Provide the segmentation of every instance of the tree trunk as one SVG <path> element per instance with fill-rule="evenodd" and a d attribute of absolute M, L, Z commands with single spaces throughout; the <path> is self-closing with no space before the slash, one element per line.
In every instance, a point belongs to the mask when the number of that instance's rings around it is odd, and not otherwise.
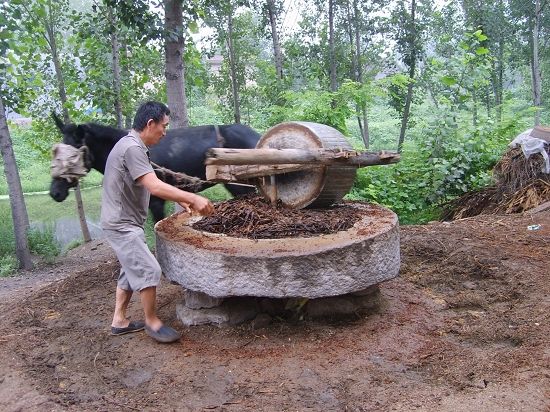
<path fill-rule="evenodd" d="M 476 90 L 475 92 L 475 88 L 472 93 L 472 106 L 473 104 L 472 111 L 472 115 L 473 127 L 476 128 L 478 123 L 478 100 Z"/>
<path fill-rule="evenodd" d="M 367 107 L 365 105 L 362 110 L 363 125 L 362 138 L 366 149 L 368 149 L 370 144 L 369 128 Z"/>
<path fill-rule="evenodd" d="M 123 119 L 121 99 L 121 72 L 119 60 L 120 49 L 117 28 L 116 16 L 115 15 L 112 7 L 107 6 L 107 12 L 109 24 L 112 54 L 112 62 L 114 98 L 114 105 L 117 128 L 123 128 Z"/>
<path fill-rule="evenodd" d="M 123 35 L 121 39 L 121 45 L 120 49 L 124 58 L 123 63 L 121 66 L 121 80 L 126 79 L 126 80 L 130 78 L 128 63 L 128 54 L 127 41 Z M 132 119 L 133 113 L 127 109 L 133 107 L 133 101 L 127 101 L 125 106 L 126 108 L 126 113 L 124 117 L 124 128 L 129 130 L 132 126 L 133 118 Z"/>
<path fill-rule="evenodd" d="M 90 242 L 92 239 L 88 228 L 84 210 L 81 193 L 80 186 L 80 182 L 76 186 L 74 191 L 75 195 L 78 212 L 79 218 L 79 222 L 80 224 L 84 242 Z"/>
<path fill-rule="evenodd" d="M 59 58 L 55 32 L 54 28 L 46 22 L 45 27 L 49 40 L 50 49 L 54 66 L 57 82 L 59 97 L 60 97 L 62 113 L 64 122 L 66 124 L 70 122 L 70 118 L 66 104 L 67 102 L 66 87 L 65 89 L 64 78 L 62 72 L 61 64 Z"/>
<path fill-rule="evenodd" d="M 267 0 L 267 7 L 271 28 L 272 37 L 273 41 L 274 59 L 275 68 L 276 70 L 277 81 L 279 84 L 283 77 L 283 72 L 282 55 L 278 32 L 277 29 L 277 17 L 275 8 L 273 0 Z"/>
<path fill-rule="evenodd" d="M 357 36 L 357 27 L 359 23 L 356 17 L 356 1 L 354 0 L 354 15 L 352 16 L 350 9 L 349 0 L 346 4 L 348 23 L 347 28 L 347 32 L 349 39 L 351 59 L 351 69 L 350 78 L 359 83 L 360 79 L 358 65 L 358 54 L 359 50 L 356 46 L 359 40 Z M 365 141 L 364 137 L 362 117 L 361 117 L 360 113 L 364 113 L 364 111 L 357 102 L 355 105 L 357 122 L 361 137 Z M 355 36 L 353 35 L 355 30 Z"/>
<path fill-rule="evenodd" d="M 19 175 L 13 150 L 12 142 L 7 124 L 2 98 L 0 96 L 0 147 L 4 165 L 4 171 L 8 186 L 10 203 L 13 223 L 15 242 L 15 249 L 20 268 L 25 269 L 29 269 L 33 267 L 28 243 L 27 232 L 29 225 L 28 217 Z"/>
<path fill-rule="evenodd" d="M 532 62 L 531 60 L 532 82 L 533 104 L 536 108 L 540 108 L 542 99 L 541 96 L 542 93 L 541 88 L 542 80 L 539 57 L 539 37 L 541 21 L 541 12 L 542 12 L 540 0 L 535 0 L 535 10 L 532 40 Z M 535 126 L 540 125 L 540 110 L 535 111 L 535 117 L 534 122 Z"/>
<path fill-rule="evenodd" d="M 496 77 L 494 87 L 494 93 L 496 109 L 496 115 L 497 121 L 499 124 L 502 120 L 503 89 L 504 56 L 504 48 L 505 46 L 503 37 L 500 35 L 498 41 L 497 46 L 496 73 Z M 502 11 L 504 7 L 503 0 L 499 0 L 498 5 L 498 9 Z"/>
<path fill-rule="evenodd" d="M 330 74 L 330 91 L 335 93 L 337 89 L 336 64 L 334 38 L 334 0 L 328 0 L 329 11 L 329 58 L 330 66 L 329 70 Z"/>
<path fill-rule="evenodd" d="M 353 81 L 358 81 L 358 64 L 356 50 L 356 43 L 354 40 L 354 31 L 358 23 L 356 19 L 356 15 L 351 13 L 349 0 L 346 3 L 346 11 L 348 23 L 346 27 L 349 41 L 350 49 L 351 70 L 350 77 Z"/>
<path fill-rule="evenodd" d="M 353 3 L 354 10 L 355 32 L 355 42 L 357 65 L 357 81 L 363 85 L 362 55 L 361 50 L 361 32 L 362 26 L 361 22 L 362 22 L 358 6 L 357 0 L 354 0 Z M 363 128 L 361 128 L 361 135 L 366 149 L 368 149 L 370 144 L 370 140 L 368 118 L 368 109 L 366 103 L 362 110 Z"/>
<path fill-rule="evenodd" d="M 410 45 L 411 49 L 411 61 L 409 69 L 409 81 L 407 89 L 407 94 L 404 108 L 402 121 L 397 150 L 400 154 L 404 141 L 410 112 L 410 108 L 412 100 L 416 61 L 416 48 L 414 42 L 416 39 L 415 15 L 416 5 L 416 0 L 411 0 L 411 28 L 413 32 L 409 39 L 414 43 Z"/>
<path fill-rule="evenodd" d="M 355 37 L 356 71 L 356 78 L 358 82 L 362 83 L 362 79 L 363 73 L 362 66 L 361 39 L 360 35 L 362 26 L 361 22 L 361 18 L 358 6 L 358 0 L 353 0 L 354 16 Z"/>
<path fill-rule="evenodd" d="M 497 121 L 499 124 L 502 120 L 503 87 L 503 69 L 504 47 L 504 43 L 501 38 L 498 43 L 497 50 L 497 58 L 495 63 L 493 66 L 493 80 L 492 78 L 493 88 L 494 100 L 496 108 L 496 115 Z"/>
<path fill-rule="evenodd" d="M 55 27 L 47 21 L 45 21 L 45 28 L 47 33 L 48 41 L 54 65 L 63 114 L 65 124 L 71 123 L 67 107 L 67 98 L 63 74 L 57 48 Z M 88 230 L 85 216 L 83 214 L 84 209 L 80 199 L 77 198 L 77 209 L 80 221 L 86 226 L 85 230 L 83 230 L 83 236 L 86 242 L 86 233 L 89 237 L 89 230 Z"/>
<path fill-rule="evenodd" d="M 230 73 L 232 90 L 234 110 L 234 115 L 235 123 L 240 123 L 241 121 L 240 109 L 239 94 L 237 78 L 237 74 L 235 54 L 233 42 L 233 27 L 232 10 L 228 17 L 228 24 L 227 43 L 229 59 L 230 67 Z"/>
<path fill-rule="evenodd" d="M 187 127 L 189 124 L 185 88 L 185 69 L 183 57 L 184 53 L 183 18 L 182 0 L 164 0 L 165 14 L 165 27 L 166 31 L 165 46 L 165 59 L 166 68 L 165 72 L 167 92 L 167 102 L 171 112 L 171 118 L 170 122 L 173 127 Z"/>

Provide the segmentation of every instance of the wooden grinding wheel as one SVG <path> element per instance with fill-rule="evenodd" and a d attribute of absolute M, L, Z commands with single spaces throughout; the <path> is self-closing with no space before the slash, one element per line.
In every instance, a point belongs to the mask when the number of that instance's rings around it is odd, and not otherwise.
<path fill-rule="evenodd" d="M 275 193 L 285 206 L 297 209 L 308 207 L 313 208 L 325 208 L 341 201 L 351 188 L 355 179 L 357 167 L 352 166 L 330 165 L 322 165 L 311 169 L 264 177 L 259 179 L 258 188 L 261 194 L 267 198 L 271 198 Z M 257 143 L 256 148 L 285 149 L 333 149 L 354 150 L 340 132 L 330 126 L 309 122 L 288 122 L 276 125 L 267 131 Z"/>

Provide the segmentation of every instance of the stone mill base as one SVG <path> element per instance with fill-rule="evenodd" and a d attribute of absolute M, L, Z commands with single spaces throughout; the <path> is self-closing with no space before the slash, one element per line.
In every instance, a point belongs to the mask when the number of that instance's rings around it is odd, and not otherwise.
<path fill-rule="evenodd" d="M 380 295 L 378 285 L 373 285 L 364 290 L 338 296 L 311 299 L 303 298 L 294 298 L 242 297 L 214 298 L 203 293 L 185 290 L 183 300 L 177 304 L 177 317 L 186 326 L 209 324 L 228 326 L 236 325 L 251 321 L 251 325 L 255 330 L 268 326 L 273 320 L 278 318 L 295 320 L 308 319 L 327 319 L 331 320 L 342 319 L 377 311 L 380 304 Z"/>

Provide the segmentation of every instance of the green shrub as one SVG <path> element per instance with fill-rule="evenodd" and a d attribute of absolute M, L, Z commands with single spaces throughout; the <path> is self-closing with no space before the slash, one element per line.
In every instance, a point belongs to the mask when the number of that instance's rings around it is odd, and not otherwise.
<path fill-rule="evenodd" d="M 80 246 L 84 243 L 83 239 L 79 239 L 77 240 L 73 240 L 66 245 L 64 249 L 67 251 L 74 249 Z"/>
<path fill-rule="evenodd" d="M 359 169 L 356 181 L 348 198 L 371 201 L 388 207 L 395 211 L 403 223 L 422 223 L 436 219 L 441 204 L 466 192 L 486 186 L 492 182 L 492 169 L 506 149 L 508 143 L 522 128 L 519 115 L 509 117 L 498 125 L 488 120 L 476 127 L 458 127 L 456 118 L 452 114 L 445 116 L 443 114 L 430 122 L 420 121 L 416 130 L 412 130 L 403 148 L 401 160 L 398 164 L 387 166 L 378 166 Z"/>
<path fill-rule="evenodd" d="M 28 232 L 29 247 L 32 253 L 36 254 L 44 258 L 45 261 L 52 264 L 56 257 L 61 253 L 61 245 L 56 241 L 53 228 L 51 226 L 47 226 L 43 229 L 30 229 Z"/>
<path fill-rule="evenodd" d="M 220 184 L 216 185 L 200 192 L 201 195 L 206 197 L 213 202 L 219 202 L 227 200 L 232 198 L 231 193 L 226 189 L 224 185 Z"/>
<path fill-rule="evenodd" d="M 0 256 L 8 255 L 15 253 L 15 241 L 14 236 L 13 225 L 11 215 L 3 216 L 6 214 L 4 210 L 0 209 L 0 218 L 2 222 L 0 225 Z"/>
<path fill-rule="evenodd" d="M 0 256 L 0 277 L 6 277 L 11 275 L 15 273 L 18 267 L 18 262 L 15 256 L 13 255 L 4 255 Z"/>

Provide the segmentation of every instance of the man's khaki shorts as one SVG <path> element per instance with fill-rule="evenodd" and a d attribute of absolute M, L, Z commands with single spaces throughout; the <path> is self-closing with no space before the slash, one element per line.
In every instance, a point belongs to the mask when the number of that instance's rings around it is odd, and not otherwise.
<path fill-rule="evenodd" d="M 150 287 L 155 287 L 159 285 L 161 274 L 161 269 L 159 264 L 149 249 L 146 243 L 144 231 L 140 228 L 136 227 L 122 231 L 104 230 L 103 231 L 109 243 L 115 252 L 121 265 L 120 275 L 117 282 L 117 286 L 124 290 L 137 291 Z"/>

